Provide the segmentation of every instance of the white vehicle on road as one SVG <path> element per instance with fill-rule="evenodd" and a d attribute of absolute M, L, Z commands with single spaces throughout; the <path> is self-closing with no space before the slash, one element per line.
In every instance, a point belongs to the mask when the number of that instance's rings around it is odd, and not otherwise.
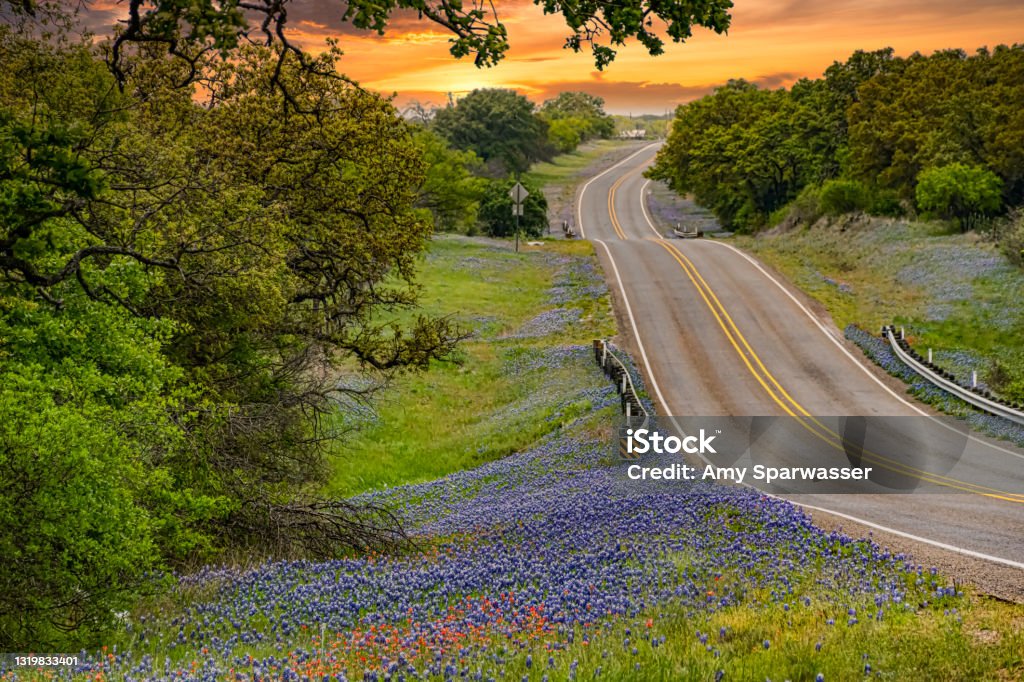
<path fill-rule="evenodd" d="M 681 238 L 696 238 L 703 237 L 703 231 L 694 225 L 685 225 L 678 222 L 672 231 L 674 236 Z"/>

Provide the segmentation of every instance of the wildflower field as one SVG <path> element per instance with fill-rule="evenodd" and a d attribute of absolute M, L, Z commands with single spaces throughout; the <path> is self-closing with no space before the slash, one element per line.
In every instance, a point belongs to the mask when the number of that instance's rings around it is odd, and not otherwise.
<path fill-rule="evenodd" d="M 338 461 L 337 487 L 394 509 L 418 544 L 414 551 L 316 562 L 292 561 L 241 567 L 210 567 L 174 578 L 172 586 L 124 616 L 123 632 L 100 651 L 83 652 L 75 669 L 0 671 L 3 680 L 48 678 L 92 680 L 704 680 L 1019 679 L 1024 673 L 1024 608 L 985 599 L 902 556 L 891 556 L 869 540 L 818 530 L 798 508 L 747 489 L 699 483 L 644 488 L 626 480 L 615 460 L 612 433 L 617 424 L 618 395 L 594 364 L 590 340 L 613 331 L 607 296 L 589 244 L 563 243 L 516 255 L 504 244 L 455 237 L 438 241 L 423 268 L 427 302 L 460 316 L 476 330 L 461 367 L 445 366 L 399 382 Z M 389 456 L 387 467 L 363 460 Z"/>
<path fill-rule="evenodd" d="M 997 244 L 976 233 L 951 233 L 942 225 L 863 217 L 855 220 L 846 217 L 829 226 L 823 221 L 812 228 L 738 239 L 737 243 L 777 268 L 826 307 L 841 330 L 852 323 L 875 335 L 884 323 L 905 326 L 910 342 L 924 355 L 932 347 L 935 363 L 965 380 L 976 370 L 980 381 L 998 393 L 1013 400 L 1024 400 L 1024 306 L 1024 272 L 1001 252 Z"/>

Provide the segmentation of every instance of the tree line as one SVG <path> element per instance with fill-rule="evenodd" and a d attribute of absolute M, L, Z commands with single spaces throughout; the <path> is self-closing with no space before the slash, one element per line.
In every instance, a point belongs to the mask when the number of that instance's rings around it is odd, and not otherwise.
<path fill-rule="evenodd" d="M 822 216 L 855 211 L 894 216 L 921 216 L 948 220 L 965 229 L 1024 203 L 1024 45 L 982 49 L 970 55 L 960 49 L 898 57 L 891 48 L 871 52 L 859 51 L 828 68 L 820 79 L 802 79 L 788 89 L 764 90 L 744 80 L 734 80 L 697 101 L 678 107 L 669 137 L 648 176 L 666 181 L 677 193 L 689 194 L 712 211 L 725 228 L 750 232 L 787 218 L 810 223 Z"/>

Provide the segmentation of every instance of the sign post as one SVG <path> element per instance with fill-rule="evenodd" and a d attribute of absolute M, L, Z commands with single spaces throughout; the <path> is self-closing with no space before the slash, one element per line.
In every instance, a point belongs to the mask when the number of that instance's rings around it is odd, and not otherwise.
<path fill-rule="evenodd" d="M 518 173 L 517 176 L 517 181 L 513 188 L 510 190 L 509 195 L 513 201 L 513 213 L 515 217 L 515 251 L 519 252 L 519 219 L 523 214 L 523 203 L 529 194 L 525 188 L 518 180 Z"/>

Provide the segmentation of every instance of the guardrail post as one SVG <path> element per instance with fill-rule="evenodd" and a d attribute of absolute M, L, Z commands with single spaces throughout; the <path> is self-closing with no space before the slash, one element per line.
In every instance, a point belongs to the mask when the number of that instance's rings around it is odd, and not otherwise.
<path fill-rule="evenodd" d="M 927 364 L 901 336 L 905 330 L 901 329 L 898 337 L 894 325 L 886 325 L 883 329 L 883 336 L 887 339 L 892 350 L 897 358 L 920 376 L 954 396 L 989 414 L 998 416 L 1024 426 L 1024 410 L 1021 406 L 1011 402 L 1000 396 L 993 396 L 990 391 L 980 389 L 978 385 L 977 370 L 972 370 L 969 387 L 959 383 L 953 375 L 945 370 L 932 365 L 932 349 L 929 349 Z"/>
<path fill-rule="evenodd" d="M 637 394 L 630 375 L 624 364 L 620 361 L 610 349 L 608 343 L 602 339 L 594 340 L 595 354 L 598 358 L 606 375 L 610 378 L 620 396 L 621 413 L 625 416 L 626 425 L 631 427 L 631 420 L 635 416 L 644 420 L 649 419 L 650 415 Z"/>

